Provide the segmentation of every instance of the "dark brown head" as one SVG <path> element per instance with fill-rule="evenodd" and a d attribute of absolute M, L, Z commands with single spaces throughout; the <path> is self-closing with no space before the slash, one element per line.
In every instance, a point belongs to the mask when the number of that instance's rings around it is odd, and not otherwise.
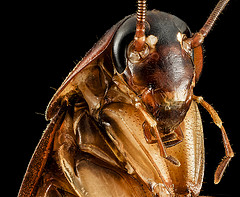
<path fill-rule="evenodd" d="M 146 12 L 145 31 L 145 40 L 141 50 L 136 50 L 135 45 L 135 41 L 132 41 L 136 30 L 136 16 L 134 15 L 124 22 L 115 35 L 113 47 L 113 56 L 117 73 L 121 77 L 143 102 L 148 110 L 153 116 L 158 123 L 159 128 L 164 131 L 168 131 L 177 127 L 184 118 L 190 106 L 192 98 L 192 91 L 195 84 L 195 68 L 193 62 L 191 50 L 187 51 L 183 45 L 183 38 L 192 36 L 186 23 L 173 15 L 155 10 Z"/>
<path fill-rule="evenodd" d="M 216 20 L 228 2 L 227 0 L 219 1 L 200 31 L 192 35 L 186 23 L 173 15 L 155 10 L 146 12 L 146 0 L 138 0 L 138 9 L 137 14 L 127 19 L 120 27 L 116 33 L 113 42 L 113 59 L 117 73 L 127 84 L 130 89 L 135 92 L 137 96 L 141 98 L 147 109 L 158 122 L 159 129 L 166 131 L 172 130 L 177 127 L 184 118 L 190 106 L 193 93 L 193 88 L 198 80 L 201 73 L 203 64 L 202 43 L 212 28 Z"/>

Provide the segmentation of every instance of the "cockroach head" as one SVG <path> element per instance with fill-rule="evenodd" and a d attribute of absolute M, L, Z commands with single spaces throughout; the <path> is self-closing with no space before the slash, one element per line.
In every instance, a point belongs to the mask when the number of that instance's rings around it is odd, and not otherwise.
<path fill-rule="evenodd" d="M 185 50 L 183 43 L 184 37 L 190 37 L 191 33 L 186 23 L 177 17 L 167 13 L 154 10 L 146 12 L 146 17 L 144 23 L 144 33 L 145 39 L 140 39 L 140 43 L 136 49 L 136 44 L 139 40 L 136 37 L 137 16 L 133 15 L 120 26 L 114 38 L 112 51 L 115 68 L 117 73 L 126 83 L 130 89 L 138 95 L 151 113 L 159 120 L 165 117 L 180 120 L 172 124 L 176 125 L 184 118 L 185 114 L 189 107 L 192 93 L 194 74 L 194 66 L 192 62 L 192 55 L 191 50 Z M 164 114 L 166 115 L 160 118 Z"/>
<path fill-rule="evenodd" d="M 146 11 L 146 0 L 138 0 L 138 9 L 137 14 L 130 17 L 121 25 L 115 35 L 113 42 L 112 54 L 116 72 L 120 77 L 137 96 L 141 98 L 146 107 L 159 122 L 160 127 L 166 129 L 167 124 L 170 129 L 179 124 L 184 118 L 190 106 L 193 93 L 193 88 L 198 80 L 202 70 L 202 65 L 203 59 L 201 46 L 205 38 L 212 28 L 216 20 L 229 1 L 227 0 L 220 0 L 199 32 L 191 34 L 190 30 L 184 21 L 173 15 L 155 10 L 151 11 Z"/>

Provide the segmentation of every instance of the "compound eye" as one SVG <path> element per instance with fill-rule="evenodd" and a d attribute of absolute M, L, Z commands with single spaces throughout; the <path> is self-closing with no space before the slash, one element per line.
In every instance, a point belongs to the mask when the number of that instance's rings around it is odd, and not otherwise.
<path fill-rule="evenodd" d="M 136 26 L 136 18 L 132 17 L 131 17 L 122 24 L 119 28 L 114 37 L 113 44 L 112 52 L 114 64 L 116 69 L 119 74 L 123 73 L 126 68 L 127 56 L 127 52 L 129 44 L 130 44 L 134 37 Z"/>
<path fill-rule="evenodd" d="M 129 60 L 133 62 L 138 61 L 145 58 L 147 53 L 148 55 L 149 53 L 149 48 L 145 41 L 145 35 L 143 36 L 144 38 L 143 44 L 144 43 L 140 49 L 141 50 L 136 50 L 136 42 L 134 46 L 134 41 L 136 41 L 136 36 L 136 32 L 138 32 L 136 28 L 137 26 L 137 21 L 138 23 L 136 16 L 133 16 L 128 19 L 120 26 L 115 35 L 113 41 L 113 45 L 112 52 L 114 64 L 116 69 L 119 74 L 123 73 L 126 68 L 126 64 L 127 60 Z M 144 32 L 149 32 L 150 28 L 150 26 L 146 20 L 144 23 Z"/>

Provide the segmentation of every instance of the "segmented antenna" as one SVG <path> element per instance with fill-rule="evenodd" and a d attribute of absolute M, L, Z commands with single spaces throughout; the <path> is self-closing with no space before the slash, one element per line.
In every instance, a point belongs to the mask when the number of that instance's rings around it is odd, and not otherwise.
<path fill-rule="evenodd" d="M 145 43 L 145 23 L 146 11 L 147 7 L 146 4 L 146 0 L 138 0 L 137 6 L 138 4 L 137 14 L 137 18 L 136 31 L 134 39 L 135 39 L 134 46 L 135 44 L 135 50 L 139 52 L 142 51 Z"/>
<path fill-rule="evenodd" d="M 208 34 L 212 28 L 215 23 L 215 22 L 220 14 L 221 14 L 223 10 L 226 6 L 229 1 L 230 0 L 219 0 L 218 4 L 217 4 L 212 12 L 204 25 L 200 30 L 199 32 L 195 33 L 193 37 L 191 38 L 189 38 L 185 41 L 188 42 L 190 44 L 192 49 L 197 47 L 201 45 L 203 43 L 204 39 Z"/>
<path fill-rule="evenodd" d="M 138 0 L 138 5 L 137 16 L 137 20 L 139 23 L 143 23 L 145 22 L 146 10 L 146 0 Z"/>
<path fill-rule="evenodd" d="M 206 37 L 208 33 L 209 33 L 218 17 L 221 13 L 229 1 L 230 0 L 220 0 L 212 12 L 204 25 L 199 32 L 205 37 Z"/>

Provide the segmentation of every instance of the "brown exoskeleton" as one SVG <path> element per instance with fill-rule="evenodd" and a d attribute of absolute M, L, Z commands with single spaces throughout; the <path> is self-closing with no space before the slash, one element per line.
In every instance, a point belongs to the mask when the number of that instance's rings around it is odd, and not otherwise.
<path fill-rule="evenodd" d="M 220 0 L 205 24 L 198 33 L 192 34 L 186 23 L 173 15 L 155 10 L 146 12 L 146 0 L 139 0 L 137 15 L 132 15 L 125 18 L 112 27 L 75 67 L 52 98 L 46 112 L 46 118 L 51 121 L 44 133 L 29 164 L 18 197 L 43 196 L 94 196 L 98 197 L 117 196 L 198 196 L 202 186 L 204 170 L 204 148 L 202 123 L 197 104 L 201 104 L 210 114 L 215 124 L 221 129 L 226 155 L 220 163 L 215 173 L 214 180 L 216 184 L 220 181 L 227 165 L 234 155 L 221 120 L 215 110 L 201 97 L 193 95 L 193 89 L 198 81 L 203 65 L 202 44 L 217 18 L 228 2 L 227 0 Z"/>

